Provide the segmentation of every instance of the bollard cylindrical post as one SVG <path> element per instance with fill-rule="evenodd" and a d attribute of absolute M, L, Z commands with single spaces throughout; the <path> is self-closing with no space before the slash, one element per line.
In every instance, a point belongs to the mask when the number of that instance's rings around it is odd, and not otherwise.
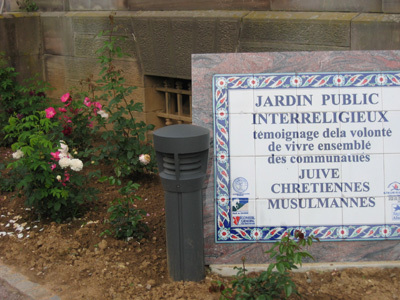
<path fill-rule="evenodd" d="M 210 138 L 208 130 L 198 126 L 186 124 L 166 126 L 153 132 L 155 152 L 156 151 L 159 174 L 165 193 L 166 223 L 168 268 L 170 277 L 176 281 L 199 281 L 205 278 L 204 265 L 202 186 L 206 175 Z"/>

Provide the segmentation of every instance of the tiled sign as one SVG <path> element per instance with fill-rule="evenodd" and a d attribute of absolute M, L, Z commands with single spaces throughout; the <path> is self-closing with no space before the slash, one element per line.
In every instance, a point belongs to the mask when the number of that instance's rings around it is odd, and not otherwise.
<path fill-rule="evenodd" d="M 400 72 L 360 73 L 227 74 L 215 75 L 213 81 L 215 175 L 216 242 L 236 242 L 274 241 L 286 235 L 288 230 L 297 229 L 313 235 L 323 241 L 389 239 L 400 239 Z"/>

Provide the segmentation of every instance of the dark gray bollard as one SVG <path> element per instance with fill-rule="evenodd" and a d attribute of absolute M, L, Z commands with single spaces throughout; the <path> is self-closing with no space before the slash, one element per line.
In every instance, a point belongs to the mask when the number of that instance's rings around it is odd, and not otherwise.
<path fill-rule="evenodd" d="M 161 181 L 165 192 L 167 247 L 168 267 L 170 277 L 175 281 L 199 281 L 205 278 L 204 264 L 203 221 L 202 187 L 206 174 L 207 168 L 208 152 L 210 139 L 208 130 L 199 126 L 184 124 L 167 126 L 154 131 L 154 144 Z"/>

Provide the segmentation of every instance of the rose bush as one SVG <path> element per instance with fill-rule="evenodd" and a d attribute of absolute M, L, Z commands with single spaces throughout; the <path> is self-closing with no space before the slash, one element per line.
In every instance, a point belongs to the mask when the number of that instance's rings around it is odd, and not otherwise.
<path fill-rule="evenodd" d="M 25 199 L 25 204 L 40 218 L 50 218 L 55 221 L 60 222 L 68 218 L 74 217 L 80 213 L 83 204 L 96 199 L 96 191 L 87 187 L 87 178 L 78 172 L 83 169 L 83 162 L 70 155 L 68 146 L 64 141 L 54 142 L 61 134 L 57 131 L 58 123 L 51 121 L 48 117 L 48 111 L 42 111 L 21 119 L 15 117 L 11 117 L 5 129 L 7 136 L 18 140 L 11 146 L 14 152 L 12 156 L 15 160 L 7 166 L 21 176 L 16 188 Z"/>

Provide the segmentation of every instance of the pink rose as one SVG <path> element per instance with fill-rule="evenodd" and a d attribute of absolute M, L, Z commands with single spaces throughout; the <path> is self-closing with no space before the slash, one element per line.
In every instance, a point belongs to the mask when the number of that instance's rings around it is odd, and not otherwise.
<path fill-rule="evenodd" d="M 59 111 L 64 113 L 68 111 L 64 108 L 58 108 Z"/>
<path fill-rule="evenodd" d="M 54 117 L 56 114 L 56 112 L 54 108 L 52 107 L 50 107 L 45 110 L 46 114 L 46 118 L 50 119 Z"/>
<path fill-rule="evenodd" d="M 84 102 L 83 102 L 85 106 L 90 107 L 92 103 L 91 103 L 89 98 L 87 97 L 85 97 Z"/>
<path fill-rule="evenodd" d="M 100 110 L 101 108 L 102 110 L 102 105 L 98 102 L 93 102 L 93 105 Z"/>
<path fill-rule="evenodd" d="M 92 103 L 94 107 L 93 111 L 95 114 L 96 115 L 97 115 L 97 111 L 102 109 L 102 105 L 98 102 L 94 102 Z"/>
<path fill-rule="evenodd" d="M 67 93 L 62 96 L 61 97 L 61 101 L 64 103 L 68 101 L 71 97 L 69 93 Z"/>
<path fill-rule="evenodd" d="M 60 152 L 58 151 L 54 152 L 52 152 L 50 153 L 52 157 L 52 160 L 56 160 L 58 161 L 60 159 L 59 154 L 60 156 Z M 53 168 L 52 169 L 53 171 Z"/>
<path fill-rule="evenodd" d="M 68 126 L 64 126 L 64 130 L 63 128 L 62 133 L 65 135 L 63 136 L 67 136 L 71 134 L 72 132 L 72 128 Z"/>
<path fill-rule="evenodd" d="M 70 174 L 66 172 L 64 174 L 64 182 L 66 182 L 70 180 Z"/>

